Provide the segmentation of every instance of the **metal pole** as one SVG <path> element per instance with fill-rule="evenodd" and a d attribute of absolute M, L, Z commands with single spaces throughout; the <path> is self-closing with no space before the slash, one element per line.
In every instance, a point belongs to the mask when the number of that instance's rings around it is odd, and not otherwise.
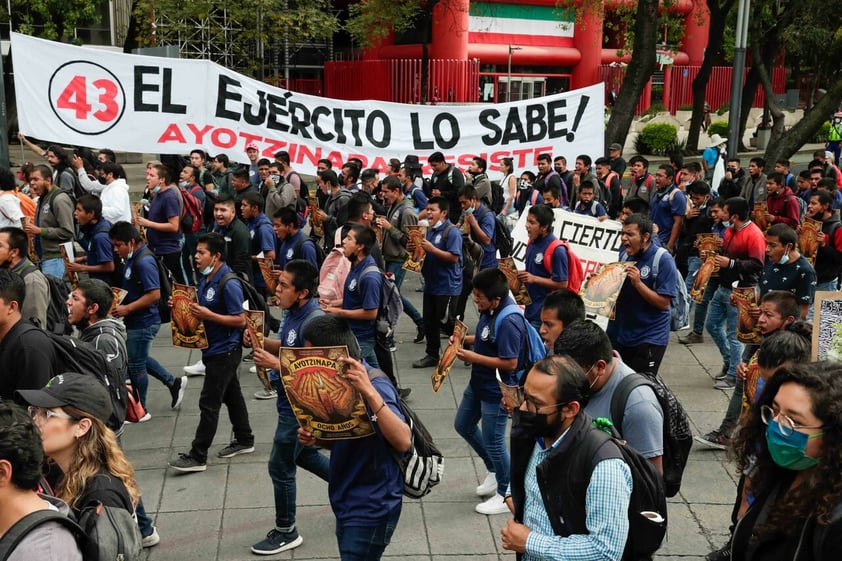
<path fill-rule="evenodd" d="M 0 139 L 0 165 L 10 170 L 10 159 L 8 142 L 7 117 L 5 82 L 5 73 L 3 68 L 2 53 L 0 53 L 0 135 L 2 135 L 2 139 Z"/>
<path fill-rule="evenodd" d="M 512 50 L 512 46 L 510 43 L 508 46 L 508 58 L 507 73 L 506 96 L 506 102 L 510 102 L 511 86 L 511 68 Z"/>
<path fill-rule="evenodd" d="M 729 109 L 729 130 L 727 148 L 727 158 L 731 159 L 736 157 L 740 143 L 739 134 L 741 114 L 742 93 L 745 69 L 746 50 L 749 14 L 749 0 L 740 0 L 738 7 L 734 63 L 731 87 L 731 97 Z"/>

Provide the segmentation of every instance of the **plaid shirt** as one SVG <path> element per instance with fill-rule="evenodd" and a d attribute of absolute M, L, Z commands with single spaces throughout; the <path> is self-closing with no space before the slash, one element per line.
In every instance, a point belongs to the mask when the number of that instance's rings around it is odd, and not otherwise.
<path fill-rule="evenodd" d="M 550 560 L 581 561 L 615 560 L 621 557 L 625 546 L 628 532 L 628 509 L 632 486 L 631 474 L 628 466 L 622 459 L 616 458 L 603 460 L 595 466 L 586 493 L 586 524 L 590 534 L 575 534 L 565 537 L 555 535 L 542 500 L 535 469 L 564 438 L 566 432 L 549 448 L 543 449 L 543 443 L 537 442 L 529 461 L 525 476 L 526 497 L 524 515 L 524 523 L 531 531 L 527 538 L 524 561 Z"/>

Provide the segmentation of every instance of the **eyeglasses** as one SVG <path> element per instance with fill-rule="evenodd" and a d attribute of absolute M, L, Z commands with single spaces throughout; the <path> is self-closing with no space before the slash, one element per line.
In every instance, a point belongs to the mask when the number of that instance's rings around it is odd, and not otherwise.
<path fill-rule="evenodd" d="M 68 420 L 75 420 L 75 418 L 65 413 L 61 413 L 40 407 L 34 406 L 28 406 L 28 413 L 34 422 L 47 421 L 52 417 Z"/>
<path fill-rule="evenodd" d="M 794 431 L 801 429 L 816 429 L 823 428 L 823 425 L 813 426 L 800 425 L 793 421 L 790 417 L 783 415 L 780 411 L 773 408 L 768 405 L 762 405 L 760 408 L 761 418 L 764 424 L 769 425 L 772 420 L 782 419 L 778 422 L 779 432 L 784 436 L 788 436 L 792 435 Z"/>
<path fill-rule="evenodd" d="M 553 404 L 541 405 L 537 404 L 528 396 L 522 390 L 518 390 L 518 401 L 519 399 L 518 407 L 524 403 L 526 404 L 526 410 L 531 413 L 539 413 L 540 409 L 545 409 L 551 407 L 560 407 L 566 405 L 571 402 L 564 402 Z"/>

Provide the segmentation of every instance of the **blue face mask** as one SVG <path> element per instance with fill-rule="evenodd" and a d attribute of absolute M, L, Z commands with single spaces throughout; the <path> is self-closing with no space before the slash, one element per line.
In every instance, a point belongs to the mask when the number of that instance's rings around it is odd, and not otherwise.
<path fill-rule="evenodd" d="M 725 228 L 727 228 L 731 227 L 731 222 L 729 221 L 723 221 L 722 224 Z"/>
<path fill-rule="evenodd" d="M 789 262 L 789 251 L 787 250 L 785 254 L 783 256 L 778 263 L 778 265 L 783 265 Z"/>
<path fill-rule="evenodd" d="M 161 188 L 160 185 L 158 185 L 154 187 L 152 191 L 154 194 L 158 194 L 159 193 Z"/>
<path fill-rule="evenodd" d="M 212 261 L 207 267 L 203 269 L 200 273 L 202 276 L 207 277 L 213 270 L 213 266 L 214 268 L 215 261 Z"/>
<path fill-rule="evenodd" d="M 772 419 L 766 427 L 766 440 L 770 455 L 775 463 L 782 468 L 797 471 L 801 471 L 814 467 L 819 463 L 819 459 L 806 456 L 806 447 L 809 440 L 822 436 L 824 432 L 810 435 L 795 430 L 788 436 L 781 435 L 777 421 Z"/>
<path fill-rule="evenodd" d="M 469 208 L 464 210 L 465 213 L 470 215 L 474 213 L 474 209 L 473 207 L 469 207 Z"/>
<path fill-rule="evenodd" d="M 433 228 L 436 229 L 440 228 L 443 224 L 443 220 L 439 220 L 434 224 Z"/>

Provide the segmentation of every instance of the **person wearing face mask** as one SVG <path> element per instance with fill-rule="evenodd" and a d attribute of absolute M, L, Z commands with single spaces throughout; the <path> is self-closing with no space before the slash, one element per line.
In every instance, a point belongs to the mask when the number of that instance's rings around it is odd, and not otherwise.
<path fill-rule="evenodd" d="M 552 159 L 550 154 L 543 153 L 538 156 L 536 161 L 538 173 L 533 184 L 533 188 L 538 191 L 539 194 L 544 192 L 548 187 L 553 186 L 558 188 L 562 198 L 561 207 L 567 207 L 570 203 L 570 194 L 569 192 L 570 186 L 563 181 L 559 172 L 551 166 Z M 522 205 L 519 211 L 522 212 Z"/>
<path fill-rule="evenodd" d="M 617 424 L 611 413 L 613 397 L 624 378 L 635 373 L 612 348 L 610 340 L 605 332 L 595 323 L 589 320 L 580 320 L 572 323 L 565 328 L 554 344 L 558 354 L 566 354 L 580 366 L 588 380 L 590 388 L 590 398 L 583 411 L 593 418 L 608 418 L 625 441 L 662 471 L 664 414 L 652 387 L 645 385 L 637 386 L 628 394 L 621 423 Z"/>
<path fill-rule="evenodd" d="M 753 500 L 734 528 L 730 558 L 736 561 L 806 559 L 839 559 L 842 553 L 842 518 L 836 515 L 842 502 L 842 474 L 838 468 L 840 432 L 838 405 L 842 399 L 842 371 L 837 363 L 826 362 L 783 366 L 769 379 L 745 426 L 734 439 L 738 467 L 746 476 L 745 491 Z"/>
<path fill-rule="evenodd" d="M 128 358 L 128 376 L 139 395 L 141 402 L 145 409 L 148 387 L 147 372 L 166 385 L 172 394 L 180 391 L 180 381 L 170 373 L 150 354 L 152 342 L 159 332 L 161 323 L 158 307 L 160 296 L 160 289 L 158 263 L 151 251 L 142 243 L 138 229 L 128 222 L 117 222 L 109 232 L 115 254 L 125 261 L 122 282 L 122 288 L 128 292 L 122 303 L 112 313 L 113 317 L 122 318 L 127 331 L 126 343 Z M 140 422 L 146 421 L 152 416 L 148 414 Z"/>
<path fill-rule="evenodd" d="M 242 285 L 234 278 L 221 282 L 226 275 L 234 272 L 225 262 L 225 239 L 217 233 L 208 233 L 199 238 L 195 257 L 196 265 L 202 276 L 197 289 L 198 301 L 190 304 L 190 315 L 204 322 L 208 340 L 208 347 L 202 350 L 202 361 L 205 366 L 205 376 L 199 400 L 199 423 L 189 452 L 179 454 L 178 458 L 169 462 L 169 466 L 177 471 L 186 473 L 206 471 L 208 453 L 217 429 L 221 405 L 226 405 L 231 423 L 234 439 L 217 453 L 217 457 L 226 458 L 254 452 L 254 436 L 250 426 L 248 412 L 237 374 L 237 370 L 242 357 L 241 335 L 246 323 L 243 307 L 244 298 Z"/>
<path fill-rule="evenodd" d="M 556 156 L 553 161 L 553 170 L 558 173 L 562 183 L 566 188 L 564 194 L 565 200 L 570 201 L 570 192 L 573 182 L 573 171 L 568 169 L 566 157 L 562 155 L 560 156 Z"/>
<path fill-rule="evenodd" d="M 164 166 L 160 164 L 154 164 L 147 171 L 147 187 L 153 195 L 147 218 L 138 216 L 133 219 L 135 226 L 146 228 L 147 238 L 150 250 L 161 258 L 177 283 L 186 284 L 186 276 L 181 261 L 181 244 L 182 236 L 180 222 L 183 202 L 176 186 L 170 183 L 170 171 Z"/>
<path fill-rule="evenodd" d="M 816 273 L 813 267 L 805 257 L 801 255 L 797 248 L 797 236 L 794 230 L 786 224 L 775 224 L 769 228 L 766 234 L 766 260 L 759 284 L 761 296 L 772 290 L 783 290 L 794 294 L 801 307 L 799 319 L 805 319 L 813 300 L 816 283 Z"/>
<path fill-rule="evenodd" d="M 131 210 L 129 192 L 129 187 L 126 181 L 126 175 L 121 165 L 108 161 L 98 165 L 99 177 L 98 181 L 90 179 L 85 171 L 83 160 L 75 155 L 71 162 L 76 171 L 80 184 L 87 192 L 99 196 L 103 203 L 103 216 L 113 224 L 119 221 L 131 221 Z"/>
<path fill-rule="evenodd" d="M 599 459 L 588 473 L 576 468 L 590 463 L 578 458 L 585 443 L 599 432 L 584 409 L 588 405 L 591 394 L 587 377 L 578 364 L 565 354 L 537 362 L 526 378 L 521 406 L 513 411 L 511 481 L 505 502 L 514 516 L 501 531 L 502 548 L 522 555 L 523 561 L 536 561 L 544 559 L 621 559 L 628 536 L 628 510 L 632 488 L 631 472 L 615 443 L 608 441 L 600 449 Z M 582 484 L 567 485 L 572 478 Z M 553 497 L 558 499 L 545 502 L 544 497 Z"/>

